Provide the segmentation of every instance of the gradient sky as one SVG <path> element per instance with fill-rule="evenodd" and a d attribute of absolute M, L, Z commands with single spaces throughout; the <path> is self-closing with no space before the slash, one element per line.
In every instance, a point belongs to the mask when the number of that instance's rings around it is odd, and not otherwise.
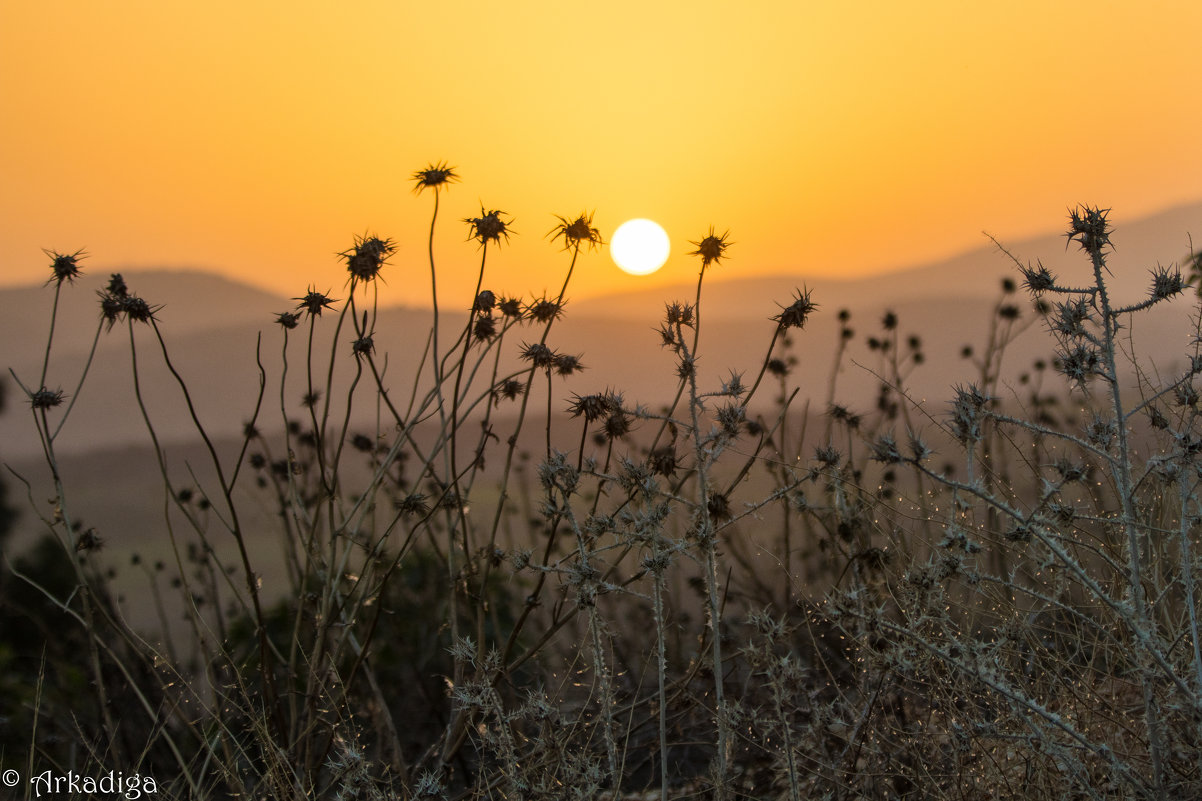
<path fill-rule="evenodd" d="M 384 2 L 70 0 L 0 4 L 0 285 L 44 281 L 47 261 L 39 249 L 88 249 L 90 271 L 162 266 L 211 268 L 290 296 L 340 286 L 346 274 L 334 255 L 367 230 L 399 241 L 385 299 L 420 303 L 430 291 L 425 246 L 432 197 L 412 194 L 411 173 L 445 159 L 463 176 L 445 197 L 436 241 L 441 299 L 467 307 L 478 258 L 461 220 L 485 207 L 506 210 L 518 235 L 490 262 L 485 283 L 499 292 L 526 293 L 559 286 L 566 260 L 544 237 L 559 215 L 591 211 L 606 237 L 627 217 L 648 216 L 666 226 L 675 248 L 667 266 L 650 279 L 623 276 L 604 253 L 584 260 L 569 294 L 578 297 L 695 277 L 696 262 L 683 253 L 713 225 L 736 242 L 721 275 L 793 272 L 811 282 L 906 266 L 983 245 L 982 229 L 1008 239 L 1060 229 L 1068 205 L 1081 201 L 1112 207 L 1117 222 L 1202 197 L 1202 72 L 1197 61 L 1202 2 L 749 2 L 562 2 Z"/>

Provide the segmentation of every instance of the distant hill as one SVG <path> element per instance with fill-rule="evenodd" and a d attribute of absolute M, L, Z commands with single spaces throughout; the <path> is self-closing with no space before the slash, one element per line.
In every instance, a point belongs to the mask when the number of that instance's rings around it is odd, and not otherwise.
<path fill-rule="evenodd" d="M 800 268 L 797 273 L 739 278 L 737 265 L 715 269 L 706 278 L 703 294 L 708 319 L 762 317 L 775 311 L 775 304 L 787 304 L 794 290 L 808 285 L 827 314 L 844 307 L 854 309 L 879 308 L 907 301 L 935 297 L 994 298 L 1003 277 L 1018 277 L 1016 265 L 982 234 L 982 247 L 935 264 L 914 266 L 871 277 L 840 280 L 817 278 Z M 1198 247 L 1202 249 L 1202 202 L 1177 207 L 1143 219 L 1129 220 L 1113 214 L 1115 252 L 1112 259 L 1112 287 L 1121 299 L 1147 296 L 1148 270 L 1160 264 L 1180 263 L 1189 252 L 1191 232 Z M 572 305 L 572 314 L 613 318 L 658 318 L 667 301 L 693 299 L 697 287 L 693 282 L 584 300 Z M 1038 260 L 1067 281 L 1082 284 L 1091 281 L 1089 262 L 1075 245 L 1066 249 L 1066 237 L 1061 234 L 1050 234 L 1018 241 L 999 243 L 1024 264 Z"/>
<path fill-rule="evenodd" d="M 870 278 L 840 281 L 808 280 L 806 275 L 738 278 L 716 269 L 704 285 L 699 378 L 711 389 L 733 369 L 755 377 L 775 326 L 769 319 L 807 282 L 819 307 L 804 332 L 793 332 L 794 380 L 803 388 L 797 403 L 824 404 L 838 337 L 837 310 L 847 307 L 856 333 L 838 380 L 838 399 L 854 407 L 872 403 L 878 354 L 865 347 L 866 336 L 877 335 L 885 309 L 898 313 L 900 337 L 919 336 L 926 361 L 907 380 L 918 397 L 943 400 L 951 384 L 974 379 L 977 370 L 959 355 L 964 344 L 983 349 L 1005 276 L 1017 277 L 1013 262 L 991 245 L 943 262 Z M 280 424 L 281 333 L 274 316 L 297 302 L 204 272 L 126 272 L 128 287 L 156 307 L 174 364 L 188 382 L 199 416 L 215 436 L 235 436 L 254 409 L 258 388 L 256 340 L 262 334 L 261 360 L 268 377 L 261 418 L 267 426 Z M 659 347 L 657 328 L 666 300 L 692 300 L 695 284 L 572 302 L 548 339 L 551 347 L 580 356 L 588 370 L 554 385 L 560 409 L 570 397 L 611 387 L 624 390 L 629 401 L 655 406 L 669 400 L 675 388 L 673 356 Z M 87 383 L 58 445 L 75 451 L 142 444 L 149 439 L 134 397 L 128 333 L 116 330 L 103 335 Z M 1179 261 L 1188 251 L 1190 229 L 1202 236 L 1202 203 L 1134 221 L 1116 220 L 1113 289 L 1122 302 L 1146 297 L 1149 267 Z M 4 368 L 12 367 L 24 381 L 35 385 L 41 369 L 53 287 L 0 289 L 0 337 Z M 64 287 L 47 385 L 72 394 L 99 319 L 96 293 L 109 277 L 95 273 Z M 388 356 L 385 384 L 406 402 L 432 319 L 430 310 L 395 307 L 381 310 L 376 332 L 377 351 Z M 165 366 L 156 340 L 145 330 L 137 338 L 145 401 L 161 437 L 171 442 L 196 437 L 181 392 Z M 1175 312 L 1138 320 L 1132 328 L 1138 344 L 1163 370 L 1182 362 L 1190 337 L 1190 299 L 1174 303 Z M 1074 246 L 1066 251 L 1064 236 L 1050 235 L 1005 245 L 1021 261 L 1038 259 L 1069 282 L 1088 283 L 1088 262 Z M 0 417 L 0 457 L 27 456 L 41 451 L 18 389 L 10 385 L 10 411 Z M 1016 376 L 1050 351 L 1049 341 L 1037 323 L 1016 342 L 1007 356 L 1008 375 Z M 289 416 L 299 415 L 304 385 L 305 330 L 292 332 L 285 403 Z M 328 344 L 337 324 L 329 312 L 317 324 L 315 370 L 319 383 L 328 365 Z M 539 335 L 531 328 L 514 331 L 505 344 L 502 368 L 516 368 L 519 345 Z M 338 334 L 342 351 L 340 381 L 351 378 L 350 324 Z M 461 313 L 444 312 L 443 343 L 453 341 L 463 323 Z M 1012 299 L 1029 319 L 1029 301 L 1021 290 Z M 361 382 L 359 403 L 364 405 L 371 386 Z M 344 296 L 344 287 L 324 287 L 336 298 Z M 374 416 L 374 406 L 363 405 L 362 414 Z"/>

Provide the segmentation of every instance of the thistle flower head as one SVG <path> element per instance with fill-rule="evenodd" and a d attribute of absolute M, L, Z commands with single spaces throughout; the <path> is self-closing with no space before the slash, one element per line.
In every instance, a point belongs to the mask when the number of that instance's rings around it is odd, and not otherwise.
<path fill-rule="evenodd" d="M 815 459 L 820 463 L 828 467 L 836 467 L 841 460 L 842 456 L 838 449 L 829 444 L 824 447 L 819 447 L 815 449 Z"/>
<path fill-rule="evenodd" d="M 512 220 L 505 220 L 501 217 L 506 213 L 499 210 L 486 211 L 482 205 L 480 216 L 475 218 L 465 218 L 464 222 L 468 224 L 471 231 L 468 238 L 477 240 L 483 248 L 490 242 L 498 244 L 503 236 L 507 242 L 510 232 L 508 227 Z"/>
<path fill-rule="evenodd" d="M 483 290 L 477 294 L 473 303 L 472 310 L 474 312 L 484 314 L 491 312 L 496 305 L 496 295 L 490 290 Z"/>
<path fill-rule="evenodd" d="M 670 479 L 675 475 L 679 467 L 678 457 L 674 446 L 669 445 L 653 449 L 648 456 L 648 465 L 653 473 Z"/>
<path fill-rule="evenodd" d="M 583 416 L 586 423 L 590 424 L 611 413 L 615 408 L 612 394 L 608 393 L 595 393 L 581 396 L 576 394 L 568 408 L 569 413 L 574 417 Z"/>
<path fill-rule="evenodd" d="M 523 384 L 515 379 L 506 379 L 495 386 L 492 392 L 494 405 L 499 405 L 501 400 L 513 400 L 525 390 Z"/>
<path fill-rule="evenodd" d="M 294 312 L 288 311 L 277 314 L 276 322 L 284 328 L 288 330 L 294 329 L 299 325 L 300 315 Z"/>
<path fill-rule="evenodd" d="M 1101 362 L 1097 351 L 1087 345 L 1078 345 L 1062 354 L 1058 365 L 1062 373 L 1076 384 L 1084 385 L 1087 380 L 1097 373 L 1101 366 Z"/>
<path fill-rule="evenodd" d="M 811 291 L 807 289 L 795 290 L 798 296 L 788 307 L 782 307 L 782 311 L 771 319 L 777 322 L 780 329 L 796 328 L 800 329 L 804 327 L 809 315 L 816 309 L 818 305 L 811 301 Z"/>
<path fill-rule="evenodd" d="M 1070 211 L 1070 227 L 1066 235 L 1069 241 L 1077 241 L 1083 251 L 1100 253 L 1102 249 L 1110 246 L 1110 228 L 1107 216 L 1110 210 L 1086 206 L 1080 206 Z"/>
<path fill-rule="evenodd" d="M 692 327 L 694 323 L 694 308 L 692 304 L 674 301 L 665 305 L 665 321 L 670 326 L 674 326 L 678 325 L 686 327 Z"/>
<path fill-rule="evenodd" d="M 502 297 L 498 302 L 497 306 L 502 315 L 508 318 L 515 319 L 520 319 L 523 315 L 522 305 L 520 299 L 516 297 Z"/>
<path fill-rule="evenodd" d="M 886 433 L 881 435 L 869 445 L 872 453 L 871 459 L 885 464 L 897 464 L 905 461 L 892 434 Z"/>
<path fill-rule="evenodd" d="M 448 184 L 459 181 L 459 177 L 455 172 L 455 168 L 449 166 L 443 161 L 436 164 L 432 163 L 425 168 L 414 172 L 412 178 L 415 184 L 414 192 L 419 194 L 426 189 L 432 189 L 437 192 Z"/>
<path fill-rule="evenodd" d="M 106 288 L 107 293 L 115 297 L 124 297 L 128 295 L 128 289 L 123 277 L 120 273 L 112 273 Z"/>
<path fill-rule="evenodd" d="M 121 310 L 130 321 L 148 323 L 157 319 L 153 315 L 162 307 L 152 307 L 143 299 L 135 295 L 128 295 L 120 298 Z"/>
<path fill-rule="evenodd" d="M 71 282 L 81 274 L 78 264 L 87 255 L 82 249 L 70 254 L 61 253 L 53 250 L 43 249 L 44 253 L 52 259 L 50 266 L 53 274 L 46 284 L 56 283 L 61 285 L 64 281 Z"/>
<path fill-rule="evenodd" d="M 1027 288 L 1032 294 L 1038 295 L 1045 291 L 1052 289 L 1056 286 L 1056 280 L 1052 273 L 1041 263 L 1037 263 L 1035 267 L 1028 266 L 1020 268 Z"/>
<path fill-rule="evenodd" d="M 724 435 L 735 438 L 739 433 L 740 427 L 746 420 L 746 407 L 738 401 L 727 401 L 720 406 L 716 413 L 716 420 Z"/>
<path fill-rule="evenodd" d="M 559 222 L 547 235 L 553 240 L 562 238 L 565 250 L 579 249 L 583 245 L 587 245 L 591 249 L 604 244 L 599 230 L 592 225 L 592 213 L 582 213 L 572 220 L 559 215 L 555 215 Z"/>
<path fill-rule="evenodd" d="M 473 324 L 473 337 L 479 341 L 488 341 L 495 337 L 497 332 L 496 319 L 489 314 L 477 317 Z"/>
<path fill-rule="evenodd" d="M 395 252 L 396 246 L 393 240 L 365 234 L 356 238 L 352 248 L 339 254 L 346 261 L 348 271 L 354 279 L 369 281 L 376 278 L 389 257 Z"/>
<path fill-rule="evenodd" d="M 1151 289 L 1151 297 L 1157 300 L 1167 299 L 1176 296 L 1189 287 L 1186 283 L 1180 271 L 1175 267 L 1162 267 L 1158 265 L 1156 269 L 1152 270 L 1153 281 Z"/>
<path fill-rule="evenodd" d="M 303 309 L 311 317 L 316 316 L 320 316 L 323 310 L 332 306 L 336 300 L 330 298 L 327 294 L 318 292 L 311 286 L 305 296 L 292 298 L 301 302 L 296 307 L 298 310 Z"/>
<path fill-rule="evenodd" d="M 983 410 L 991 399 L 988 395 L 983 394 L 977 386 L 971 384 L 966 387 L 958 385 L 954 388 L 956 396 L 952 403 L 951 426 L 953 435 L 962 443 L 969 444 L 979 442 L 982 437 L 982 423 L 985 417 Z"/>
<path fill-rule="evenodd" d="M 540 323 L 548 323 L 559 318 L 562 314 L 564 304 L 550 300 L 544 296 L 531 302 L 526 308 L 525 312 L 528 317 Z"/>
<path fill-rule="evenodd" d="M 120 318 L 123 311 L 123 297 L 114 295 L 107 292 L 97 292 L 100 299 L 101 312 L 102 318 L 107 324 L 109 331 Z"/>
<path fill-rule="evenodd" d="M 520 357 L 524 360 L 531 362 L 535 368 L 544 369 L 549 369 L 554 363 L 556 356 L 555 352 L 544 344 L 538 343 L 524 345 Z"/>
<path fill-rule="evenodd" d="M 579 357 L 566 354 L 557 354 L 553 360 L 553 367 L 557 374 L 563 376 L 568 376 L 585 369 Z"/>
<path fill-rule="evenodd" d="M 707 235 L 699 241 L 689 242 L 698 249 L 687 254 L 701 257 L 703 270 L 713 264 L 718 264 L 726 255 L 726 250 L 734 243 L 728 242 L 729 231 L 717 236 L 712 225 Z"/>

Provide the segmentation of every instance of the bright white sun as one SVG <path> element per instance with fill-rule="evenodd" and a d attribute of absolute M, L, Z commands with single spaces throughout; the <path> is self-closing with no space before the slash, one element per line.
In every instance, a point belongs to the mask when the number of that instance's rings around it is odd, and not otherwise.
<path fill-rule="evenodd" d="M 650 219 L 632 219 L 619 226 L 612 236 L 610 244 L 610 253 L 616 264 L 624 271 L 633 275 L 645 275 L 655 272 L 664 264 L 668 257 L 670 249 L 669 239 L 663 228 Z"/>

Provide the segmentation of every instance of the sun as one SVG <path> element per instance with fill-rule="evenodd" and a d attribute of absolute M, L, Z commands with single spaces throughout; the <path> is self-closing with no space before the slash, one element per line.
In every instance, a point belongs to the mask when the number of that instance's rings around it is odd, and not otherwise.
<path fill-rule="evenodd" d="M 615 263 L 624 271 L 632 275 L 645 275 L 655 272 L 664 264 L 668 257 L 670 249 L 670 242 L 667 234 L 661 226 L 651 220 L 639 218 L 626 221 L 620 225 L 611 237 L 610 252 Z"/>

